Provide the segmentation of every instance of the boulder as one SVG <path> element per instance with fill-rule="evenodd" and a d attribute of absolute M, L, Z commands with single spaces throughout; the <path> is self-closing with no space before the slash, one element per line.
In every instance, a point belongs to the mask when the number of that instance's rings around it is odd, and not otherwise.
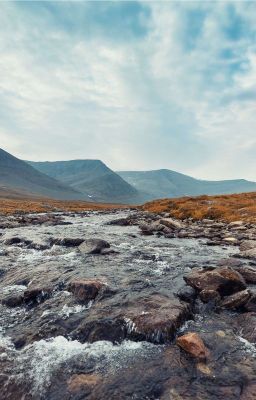
<path fill-rule="evenodd" d="M 180 222 L 175 220 L 171 218 L 163 218 L 159 220 L 159 222 L 160 224 L 165 226 L 169 228 L 174 230 L 179 229 L 181 229 L 183 226 Z"/>
<path fill-rule="evenodd" d="M 242 275 L 246 283 L 251 283 L 256 284 L 256 269 L 252 267 L 243 266 L 235 268 L 236 271 L 240 273 L 241 277 Z"/>
<path fill-rule="evenodd" d="M 249 290 L 247 288 L 246 290 L 240 291 L 236 293 L 231 295 L 224 298 L 219 305 L 223 308 L 232 309 L 238 308 L 246 304 L 250 298 L 251 296 L 251 294 Z"/>
<path fill-rule="evenodd" d="M 107 241 L 100 239 L 86 239 L 78 247 L 80 252 L 84 254 L 101 254 L 102 250 L 110 247 L 110 245 Z"/>
<path fill-rule="evenodd" d="M 75 280 L 69 283 L 68 290 L 73 293 L 73 294 L 79 302 L 87 302 L 95 299 L 99 292 L 105 285 L 101 282 L 97 280 L 88 280 L 78 279 L 80 280 Z"/>
<path fill-rule="evenodd" d="M 204 360 L 208 358 L 210 354 L 209 350 L 205 346 L 203 341 L 198 334 L 193 332 L 190 332 L 180 337 L 176 340 L 176 344 L 193 357 L 198 359 L 200 360 Z"/>
<path fill-rule="evenodd" d="M 243 278 L 239 273 L 234 270 L 230 268 L 217 268 L 213 269 L 194 269 L 189 275 L 184 277 L 185 282 L 197 290 L 200 291 L 205 290 L 203 289 L 216 291 L 222 296 L 223 296 L 235 293 L 246 288 L 245 282 Z"/>
<path fill-rule="evenodd" d="M 191 317 L 191 309 L 189 303 L 182 303 L 178 300 L 174 298 L 169 298 L 155 294 L 147 298 L 137 299 L 136 303 L 128 307 L 124 317 L 127 327 L 127 332 L 128 338 L 135 340 L 146 340 L 155 343 L 164 343 L 172 340 L 177 330 L 185 321 Z"/>

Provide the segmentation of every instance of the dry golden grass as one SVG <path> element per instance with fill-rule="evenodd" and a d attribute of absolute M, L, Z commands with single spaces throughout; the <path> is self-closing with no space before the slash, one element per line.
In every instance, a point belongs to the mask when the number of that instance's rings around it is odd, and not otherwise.
<path fill-rule="evenodd" d="M 25 213 L 35 213 L 57 211 L 65 211 L 78 212 L 94 210 L 109 210 L 119 208 L 128 208 L 124 205 L 110 204 L 106 204 L 94 203 L 79 201 L 63 201 L 47 199 L 30 199 L 30 200 L 26 198 L 22 199 L 16 199 L 0 198 L 0 214 L 5 215 Z"/>
<path fill-rule="evenodd" d="M 166 199 L 149 202 L 142 206 L 142 209 L 152 212 L 169 212 L 172 217 L 180 219 L 183 219 L 191 217 L 195 220 L 200 220 L 206 218 L 231 222 L 232 221 L 240 220 L 256 223 L 256 192 L 251 193 L 246 193 L 230 195 L 208 196 L 190 197 L 186 197 L 175 199 Z"/>

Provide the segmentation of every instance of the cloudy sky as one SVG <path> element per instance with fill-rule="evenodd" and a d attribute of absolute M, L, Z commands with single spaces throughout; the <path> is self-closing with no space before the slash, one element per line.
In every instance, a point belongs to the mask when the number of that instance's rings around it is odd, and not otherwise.
<path fill-rule="evenodd" d="M 110 2 L 53 2 L 49 1 L 19 2 L 0 1 L 0 147 L 21 158 L 36 160 L 51 160 L 85 158 L 100 158 L 115 170 L 169 168 L 201 178 L 217 179 L 238 178 L 256 179 L 256 2 L 219 1 L 135 2 L 116 1 Z"/>

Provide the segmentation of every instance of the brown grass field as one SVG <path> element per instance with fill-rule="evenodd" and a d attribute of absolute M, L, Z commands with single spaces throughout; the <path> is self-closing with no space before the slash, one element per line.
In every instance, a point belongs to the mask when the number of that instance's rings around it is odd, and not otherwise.
<path fill-rule="evenodd" d="M 97 210 L 110 210 L 115 209 L 126 208 L 128 207 L 124 205 L 112 204 L 106 204 L 94 203 L 79 201 L 65 201 L 46 199 L 17 199 L 0 198 L 0 215 L 5 215 L 33 213 L 50 212 L 57 212 L 61 211 L 74 212 L 90 211 Z"/>
<path fill-rule="evenodd" d="M 25 213 L 33 213 L 59 211 L 64 211 L 79 212 L 93 210 L 107 210 L 124 208 L 136 208 L 156 213 L 167 212 L 173 217 L 179 219 L 193 218 L 195 220 L 200 220 L 204 218 L 208 218 L 217 220 L 221 220 L 229 222 L 237 220 L 242 220 L 248 222 L 256 223 L 256 192 L 251 193 L 246 193 L 230 195 L 189 197 L 157 200 L 146 203 L 141 206 L 135 206 L 112 204 L 93 203 L 81 201 L 65 201 L 37 198 L 19 197 L 19 195 L 9 197 L 0 193 L 0 214 L 5 215 Z"/>
<path fill-rule="evenodd" d="M 165 199 L 152 201 L 147 203 L 142 206 L 142 209 L 151 212 L 169 212 L 172 217 L 179 219 L 185 219 L 190 217 L 196 220 L 200 220 L 206 218 L 217 220 L 221 220 L 229 222 L 233 221 L 242 220 L 248 222 L 256 223 L 256 192 L 251 193 L 247 193 L 228 195 L 208 196 L 186 197 L 175 199 Z"/>

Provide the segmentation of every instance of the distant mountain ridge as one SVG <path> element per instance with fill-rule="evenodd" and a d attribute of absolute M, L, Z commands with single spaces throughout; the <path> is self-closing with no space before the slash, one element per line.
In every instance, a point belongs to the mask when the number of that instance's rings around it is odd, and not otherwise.
<path fill-rule="evenodd" d="M 19 193 L 23 193 L 27 195 L 34 195 L 48 197 L 55 199 L 81 199 L 82 194 L 73 189 L 42 173 L 32 167 L 25 162 L 13 156 L 2 149 L 0 149 L 0 186 L 3 192 L 8 193 L 8 189 L 16 191 Z"/>
<path fill-rule="evenodd" d="M 99 160 L 79 160 L 44 162 L 23 161 L 0 149 L 0 193 L 2 197 L 9 193 L 13 196 L 40 196 L 63 200 L 82 200 L 106 203 L 141 204 L 147 201 L 156 199 L 189 196 L 227 194 L 247 192 L 256 192 L 256 183 L 242 179 L 218 181 L 199 180 L 175 171 L 164 169 L 149 171 L 126 171 L 114 172 Z"/>
<path fill-rule="evenodd" d="M 39 171 L 52 177 L 82 193 L 89 199 L 93 201 L 104 202 L 138 203 L 144 200 L 137 189 L 132 186 L 116 173 L 109 168 L 100 160 L 70 160 L 71 161 L 36 162 L 28 161 L 28 163 Z"/>
<path fill-rule="evenodd" d="M 213 181 L 201 180 L 185 175 L 181 173 L 166 169 L 159 169 L 161 170 L 145 171 L 119 171 L 118 174 L 133 186 L 139 190 L 145 193 L 146 200 L 150 200 L 170 197 L 193 196 L 202 195 L 204 194 L 209 195 L 228 194 L 246 192 L 252 192 L 256 191 L 256 183 L 241 179 L 233 180 Z"/>

